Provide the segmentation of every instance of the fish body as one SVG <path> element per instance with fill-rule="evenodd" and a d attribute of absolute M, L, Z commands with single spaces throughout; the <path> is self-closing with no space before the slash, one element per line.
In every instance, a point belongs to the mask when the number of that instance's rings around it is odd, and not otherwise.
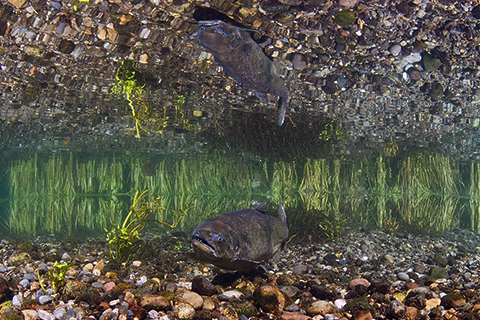
<path fill-rule="evenodd" d="M 241 82 L 248 88 L 263 94 L 270 94 L 280 97 L 277 116 L 277 121 L 278 125 L 283 125 L 285 114 L 289 94 L 283 79 L 279 76 L 276 68 L 274 64 L 263 52 L 261 48 L 251 37 L 248 31 L 229 24 L 220 20 L 214 20 L 212 21 L 200 21 L 200 28 L 198 34 L 199 43 L 210 52 L 211 52 L 217 62 L 222 66 L 229 76 Z"/>
<path fill-rule="evenodd" d="M 277 211 L 279 218 L 266 214 L 266 203 L 260 203 L 246 209 L 224 213 L 201 224 L 194 230 L 192 244 L 194 252 L 202 261 L 213 264 L 224 269 L 248 272 L 254 268 L 263 261 L 270 259 L 279 253 L 288 237 L 285 210 L 280 204 Z"/>

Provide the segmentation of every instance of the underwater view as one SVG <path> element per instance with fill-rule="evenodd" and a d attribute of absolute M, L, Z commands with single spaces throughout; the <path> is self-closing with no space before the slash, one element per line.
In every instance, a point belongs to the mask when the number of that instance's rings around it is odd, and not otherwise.
<path fill-rule="evenodd" d="M 270 319 L 297 320 L 315 319 L 480 319 L 480 3 L 476 0 L 330 0 L 222 0 L 206 1 L 162 0 L 102 1 L 10 0 L 0 3 L 0 319 L 52 320 L 215 319 L 223 320 Z"/>

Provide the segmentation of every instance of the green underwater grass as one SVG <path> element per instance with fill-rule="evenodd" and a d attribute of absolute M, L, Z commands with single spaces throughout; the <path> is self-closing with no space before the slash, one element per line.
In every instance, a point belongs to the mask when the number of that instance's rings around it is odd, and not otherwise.
<path fill-rule="evenodd" d="M 48 233 L 71 235 L 85 231 L 95 233 L 110 227 L 111 223 L 122 224 L 137 190 L 146 190 L 161 197 L 165 211 L 152 213 L 153 219 L 170 221 L 186 207 L 191 208 L 187 217 L 181 220 L 178 228 L 191 229 L 202 222 L 221 213 L 248 207 L 259 201 L 267 201 L 272 209 L 280 202 L 285 206 L 291 230 L 298 230 L 299 235 L 308 229 L 311 235 L 335 238 L 344 230 L 351 227 L 382 228 L 388 231 L 438 232 L 465 224 L 475 232 L 480 232 L 480 164 L 474 163 L 466 167 L 442 155 L 411 154 L 407 156 L 394 158 L 383 155 L 326 159 L 278 160 L 250 159 L 222 156 L 205 156 L 198 158 L 175 158 L 139 155 L 115 154 L 87 156 L 72 152 L 47 155 L 37 153 L 10 161 L 6 177 L 9 189 L 7 225 L 11 233 L 32 236 Z M 459 220 L 467 216 L 468 223 Z"/>

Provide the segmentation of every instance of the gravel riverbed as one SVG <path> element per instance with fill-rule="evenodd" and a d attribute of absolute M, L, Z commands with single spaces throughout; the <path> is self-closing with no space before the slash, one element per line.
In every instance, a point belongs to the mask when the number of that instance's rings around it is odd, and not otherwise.
<path fill-rule="evenodd" d="M 110 258 L 105 240 L 99 238 L 80 241 L 50 238 L 38 238 L 32 241 L 22 240 L 1 240 L 0 284 L 1 319 L 199 319 L 439 319 L 480 319 L 480 236 L 465 230 L 455 230 L 436 236 L 387 233 L 380 231 L 349 231 L 337 241 L 319 241 L 286 245 L 277 264 L 258 268 L 249 274 L 225 271 L 187 259 L 184 254 L 177 253 L 178 247 L 189 248 L 189 237 L 146 237 L 134 244 L 135 253 L 129 262 L 122 264 Z M 72 264 L 65 275 L 65 284 L 53 283 L 52 271 L 59 270 L 58 264 Z M 54 292 L 55 284 L 60 288 Z"/>

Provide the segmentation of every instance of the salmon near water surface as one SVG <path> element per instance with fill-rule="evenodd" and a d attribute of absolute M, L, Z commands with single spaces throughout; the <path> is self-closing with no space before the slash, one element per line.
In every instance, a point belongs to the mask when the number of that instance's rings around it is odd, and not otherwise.
<path fill-rule="evenodd" d="M 198 37 L 200 44 L 210 52 L 211 52 L 217 62 L 222 66 L 229 76 L 241 82 L 248 88 L 262 94 L 270 94 L 279 97 L 277 117 L 277 124 L 281 126 L 284 121 L 289 94 L 283 79 L 279 76 L 276 68 L 274 64 L 264 53 L 261 48 L 251 37 L 248 31 L 237 27 L 220 20 L 215 20 L 211 21 L 199 21 L 200 26 Z"/>
<path fill-rule="evenodd" d="M 250 208 L 241 210 L 224 213 L 201 224 L 194 230 L 192 244 L 194 252 L 200 260 L 228 270 L 238 270 L 246 272 L 250 271 L 262 262 L 270 259 L 279 253 L 288 238 L 288 229 L 286 223 L 286 215 L 283 206 L 279 205 L 277 212 L 278 218 L 267 214 L 266 203 L 258 203 Z"/>

